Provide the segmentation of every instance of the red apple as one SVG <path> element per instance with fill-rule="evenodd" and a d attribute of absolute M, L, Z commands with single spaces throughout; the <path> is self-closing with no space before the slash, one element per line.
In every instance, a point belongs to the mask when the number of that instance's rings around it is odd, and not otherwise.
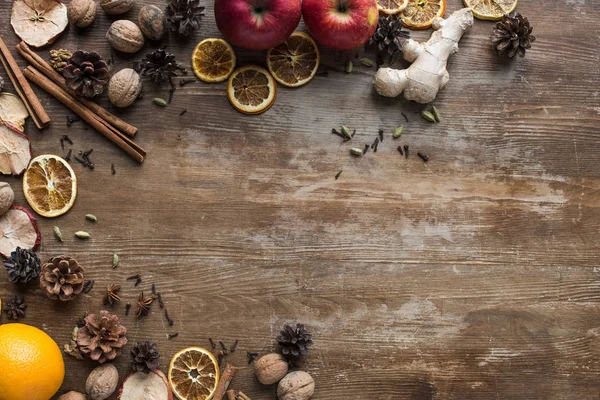
<path fill-rule="evenodd" d="M 378 12 L 376 0 L 302 0 L 302 12 L 304 21 L 312 37 L 320 43 L 328 47 L 339 50 L 346 50 L 362 46 L 373 34 L 378 24 Z"/>
<path fill-rule="evenodd" d="M 215 17 L 218 28 L 228 42 L 243 48 L 256 50 L 272 48 L 282 43 L 294 32 L 301 18 L 301 0 L 215 0 Z"/>

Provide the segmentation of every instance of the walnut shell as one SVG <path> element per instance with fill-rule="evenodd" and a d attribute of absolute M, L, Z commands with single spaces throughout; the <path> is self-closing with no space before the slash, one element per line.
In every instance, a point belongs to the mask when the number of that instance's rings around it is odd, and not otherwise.
<path fill-rule="evenodd" d="M 154 5 L 147 5 L 142 7 L 139 13 L 138 20 L 139 27 L 145 36 L 152 40 L 160 40 L 164 34 L 166 24 L 164 12 L 158 7 Z"/>
<path fill-rule="evenodd" d="M 288 363 L 283 356 L 277 353 L 272 353 L 263 356 L 256 361 L 254 368 L 255 374 L 261 384 L 268 385 L 279 382 L 288 372 Z"/>
<path fill-rule="evenodd" d="M 0 182 L 0 215 L 4 214 L 9 210 L 12 205 L 14 201 L 14 192 L 9 183 L 5 182 Z"/>
<path fill-rule="evenodd" d="M 86 399 L 85 395 L 78 392 L 72 391 L 69 392 L 64 394 L 60 396 L 57 400 L 86 400 Z"/>
<path fill-rule="evenodd" d="M 101 8 L 109 15 L 115 15 L 122 14 L 128 11 L 132 8 L 134 4 L 134 0 L 102 0 L 100 3 Z"/>
<path fill-rule="evenodd" d="M 67 5 L 67 10 L 69 22 L 77 27 L 82 28 L 90 26 L 93 22 L 95 20 L 97 8 L 96 4 L 94 0 L 73 0 Z"/>
<path fill-rule="evenodd" d="M 144 44 L 144 39 L 141 31 L 135 23 L 127 20 L 119 20 L 112 23 L 105 37 L 113 48 L 124 53 L 134 53 L 140 50 Z"/>
<path fill-rule="evenodd" d="M 307 400 L 314 394 L 315 384 L 313 378 L 308 373 L 301 371 L 295 371 L 286 375 L 278 384 L 277 393 L 279 400 Z"/>
<path fill-rule="evenodd" d="M 142 85 L 140 76 L 136 71 L 130 68 L 126 68 L 113 75 L 110 80 L 108 86 L 108 96 L 110 101 L 114 106 L 122 108 L 131 105 L 138 97 L 141 91 Z"/>
<path fill-rule="evenodd" d="M 117 388 L 119 380 L 118 371 L 116 367 L 112 364 L 103 364 L 92 371 L 89 375 L 86 381 L 86 391 L 91 400 L 104 400 L 111 396 Z"/>

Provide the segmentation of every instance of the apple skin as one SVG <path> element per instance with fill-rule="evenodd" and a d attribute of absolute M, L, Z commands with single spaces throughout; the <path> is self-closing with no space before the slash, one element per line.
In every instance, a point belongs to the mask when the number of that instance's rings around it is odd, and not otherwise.
<path fill-rule="evenodd" d="M 163 372 L 158 369 L 156 369 L 149 373 L 154 373 L 161 377 L 164 382 L 167 388 L 168 392 L 168 399 L 165 400 L 174 400 L 174 396 L 171 387 L 167 378 L 164 374 Z M 122 396 L 124 388 L 125 383 L 127 380 L 129 378 L 133 375 L 141 372 L 132 372 L 125 376 L 125 377 L 121 383 L 120 387 L 119 388 L 117 396 L 117 400 L 125 400 L 127 399 L 122 399 Z"/>
<path fill-rule="evenodd" d="M 315 40 L 328 47 L 338 50 L 347 50 L 361 46 L 368 41 L 377 27 L 379 15 L 376 0 L 302 0 L 302 12 L 304 21 L 310 33 Z"/>
<path fill-rule="evenodd" d="M 300 21 L 302 10 L 301 0 L 215 0 L 214 10 L 217 27 L 227 41 L 239 47 L 255 50 L 260 50 L 272 48 L 282 43 L 294 32 Z"/>

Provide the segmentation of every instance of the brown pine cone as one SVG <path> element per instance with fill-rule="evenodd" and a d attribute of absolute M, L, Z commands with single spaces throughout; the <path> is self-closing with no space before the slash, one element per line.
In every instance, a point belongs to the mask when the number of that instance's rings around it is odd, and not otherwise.
<path fill-rule="evenodd" d="M 84 283 L 84 270 L 75 259 L 67 256 L 57 256 L 52 258 L 42 266 L 42 271 L 40 275 L 40 287 L 45 290 L 48 297 L 55 300 L 68 301 L 72 299 L 83 291 Z"/>
<path fill-rule="evenodd" d="M 68 60 L 62 71 L 67 87 L 80 96 L 91 98 L 102 93 L 107 85 L 110 78 L 109 67 L 105 60 L 97 52 L 75 51 Z"/>
<path fill-rule="evenodd" d="M 120 354 L 122 347 L 127 343 L 126 332 L 126 328 L 120 324 L 119 318 L 105 310 L 101 310 L 99 315 L 93 314 L 89 314 L 84 320 L 84 326 L 77 331 L 77 343 L 82 353 L 91 359 L 101 363 L 111 360 Z"/>

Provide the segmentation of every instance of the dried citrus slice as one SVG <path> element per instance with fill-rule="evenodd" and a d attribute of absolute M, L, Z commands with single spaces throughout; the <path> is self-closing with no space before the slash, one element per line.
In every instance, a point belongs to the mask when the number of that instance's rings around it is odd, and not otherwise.
<path fill-rule="evenodd" d="M 379 11 L 385 14 L 397 14 L 403 11 L 407 7 L 409 0 L 377 0 L 377 7 Z"/>
<path fill-rule="evenodd" d="M 22 131 L 24 126 L 25 120 L 29 115 L 28 111 L 20 98 L 10 93 L 4 92 L 0 92 L 0 122 L 5 122 Z"/>
<path fill-rule="evenodd" d="M 435 17 L 441 17 L 445 14 L 446 8 L 446 0 L 409 0 L 409 2 L 402 14 L 403 23 L 408 28 L 417 30 L 430 28 Z"/>
<path fill-rule="evenodd" d="M 268 70 L 277 81 L 283 85 L 289 87 L 299 87 L 309 82 L 315 75 L 318 69 L 320 61 L 320 55 L 317 44 L 308 34 L 301 32 L 294 32 L 285 42 L 275 47 L 268 50 L 266 59 Z"/>
<path fill-rule="evenodd" d="M 261 67 L 254 65 L 249 65 L 236 69 L 229 79 L 227 90 L 228 99 L 236 110 L 248 114 L 258 114 L 267 110 L 274 103 L 276 95 L 276 82 L 268 71 Z"/>
<path fill-rule="evenodd" d="M 24 42 L 33 47 L 40 47 L 52 43 L 65 29 L 68 23 L 67 11 L 67 7 L 59 1 L 53 0 L 15 0 L 13 4 L 11 18 L 11 24 L 15 32 Z"/>
<path fill-rule="evenodd" d="M 518 4 L 518 0 L 463 0 L 464 6 L 471 8 L 475 17 L 484 20 L 500 20 L 505 14 L 509 14 L 514 11 Z"/>
<path fill-rule="evenodd" d="M 73 206 L 77 193 L 77 182 L 75 174 L 70 165 L 63 158 L 53 155 L 40 155 L 32 160 L 23 177 L 23 189 L 26 199 L 35 212 L 44 217 L 56 217 L 65 213 Z"/>
<path fill-rule="evenodd" d="M 195 48 L 192 55 L 192 67 L 197 77 L 204 82 L 222 82 L 228 79 L 235 67 L 236 61 L 236 57 L 233 49 L 225 40 L 216 38 L 209 38 L 201 41 Z"/>
<path fill-rule="evenodd" d="M 177 352 L 171 360 L 168 373 L 168 379 L 172 389 L 177 398 L 181 400 L 210 400 L 213 396 L 216 389 L 220 374 L 218 364 L 215 358 L 208 350 L 198 347 L 190 347 Z"/>

